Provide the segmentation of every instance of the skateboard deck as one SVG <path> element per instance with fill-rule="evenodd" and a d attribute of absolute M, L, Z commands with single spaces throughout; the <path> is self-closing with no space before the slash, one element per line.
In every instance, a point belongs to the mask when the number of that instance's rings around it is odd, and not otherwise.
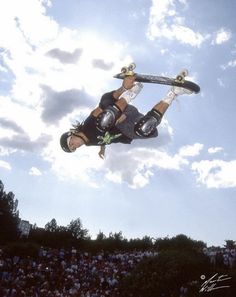
<path fill-rule="evenodd" d="M 180 72 L 175 78 L 172 78 L 161 76 L 149 74 L 136 73 L 134 70 L 136 67 L 135 63 L 131 63 L 129 66 L 121 68 L 121 72 L 115 75 L 114 78 L 123 79 L 127 76 L 134 75 L 136 76 L 135 81 L 145 83 L 150 83 L 168 85 L 182 87 L 194 92 L 196 94 L 200 92 L 200 86 L 195 83 L 191 81 L 186 80 L 185 78 L 188 74 L 188 71 L 185 69 Z"/>

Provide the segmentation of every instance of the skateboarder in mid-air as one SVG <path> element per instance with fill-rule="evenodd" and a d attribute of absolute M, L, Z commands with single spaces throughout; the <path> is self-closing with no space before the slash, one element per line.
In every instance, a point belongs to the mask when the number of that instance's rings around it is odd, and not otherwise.
<path fill-rule="evenodd" d="M 164 114 L 172 102 L 178 95 L 191 94 L 191 91 L 182 87 L 173 86 L 162 100 L 158 103 L 145 115 L 139 112 L 137 108 L 129 104 L 139 93 L 142 89 L 143 85 L 139 82 L 135 82 L 135 75 L 125 76 L 122 85 L 119 89 L 104 94 L 101 98 L 98 107 L 93 110 L 83 123 L 79 123 L 72 129 L 61 136 L 60 142 L 62 149 L 66 152 L 73 152 L 82 145 L 91 146 L 101 146 L 99 156 L 103 159 L 105 151 L 105 146 L 114 143 L 122 143 L 129 144 L 135 139 L 146 139 L 156 137 L 158 136 L 157 127 L 160 123 Z"/>

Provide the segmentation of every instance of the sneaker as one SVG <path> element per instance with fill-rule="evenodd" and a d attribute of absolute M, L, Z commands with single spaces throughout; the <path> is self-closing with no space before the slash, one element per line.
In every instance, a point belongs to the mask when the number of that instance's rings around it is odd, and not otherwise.
<path fill-rule="evenodd" d="M 177 96 L 186 94 L 189 95 L 193 93 L 193 91 L 186 89 L 182 87 L 173 86 L 167 94 L 162 100 L 164 102 L 168 104 L 169 106 L 172 102 Z"/>
<path fill-rule="evenodd" d="M 193 93 L 194 92 L 190 90 L 182 87 L 173 86 L 171 89 L 172 92 L 176 95 L 181 95 L 185 94 L 189 95 Z"/>
<path fill-rule="evenodd" d="M 130 89 L 121 94 L 121 97 L 120 95 L 119 99 L 121 98 L 125 99 L 127 103 L 130 103 L 131 99 L 132 100 L 139 94 L 143 87 L 143 84 L 140 82 L 136 83 L 135 83 L 133 87 Z"/>

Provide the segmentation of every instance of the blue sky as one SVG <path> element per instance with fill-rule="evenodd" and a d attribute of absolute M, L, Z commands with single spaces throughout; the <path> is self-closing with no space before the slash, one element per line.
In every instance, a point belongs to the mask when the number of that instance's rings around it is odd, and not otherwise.
<path fill-rule="evenodd" d="M 223 245 L 225 239 L 236 239 L 236 191 L 235 110 L 236 38 L 235 34 L 236 22 L 235 17 L 236 3 L 232 0 L 223 1 L 157 0 L 86 1 L 32 0 L 16 1 L 10 0 L 0 4 L 0 175 L 7 191 L 13 191 L 19 201 L 20 217 L 42 227 L 54 217 L 59 225 L 66 225 L 73 219 L 80 217 L 85 228 L 89 229 L 90 235 L 94 237 L 102 230 L 105 234 L 122 231 L 126 238 L 134 238 L 146 235 L 156 238 L 184 233 L 192 238 L 205 241 L 209 245 Z M 159 138 L 134 142 L 130 145 L 114 144 L 108 147 L 105 160 L 99 159 L 97 147 L 83 147 L 74 154 L 66 154 L 60 149 L 59 138 L 76 120 L 83 120 L 96 105 L 104 92 L 118 88 L 121 82 L 113 77 L 122 67 L 133 61 L 137 63 L 137 72 L 174 76 L 183 68 L 189 69 L 189 79 L 201 85 L 201 93 L 197 95 L 183 96 L 169 108 L 159 128 Z M 168 92 L 168 86 L 146 84 L 142 92 L 133 103 L 144 114 Z"/>

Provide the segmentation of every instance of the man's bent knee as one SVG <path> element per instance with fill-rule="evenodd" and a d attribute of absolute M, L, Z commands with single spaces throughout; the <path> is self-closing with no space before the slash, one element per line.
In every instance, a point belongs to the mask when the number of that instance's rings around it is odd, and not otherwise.
<path fill-rule="evenodd" d="M 148 112 L 145 116 L 138 121 L 135 126 L 135 132 L 138 136 L 147 137 L 148 137 L 155 133 L 156 129 L 156 128 L 160 123 L 162 118 L 162 114 L 157 111 L 158 110 L 153 109 L 152 110 Z"/>
<path fill-rule="evenodd" d="M 96 122 L 96 126 L 98 130 L 102 131 L 106 131 L 113 127 L 120 116 L 122 112 L 121 111 L 116 105 L 112 105 L 107 108 L 102 112 L 98 115 Z"/>

